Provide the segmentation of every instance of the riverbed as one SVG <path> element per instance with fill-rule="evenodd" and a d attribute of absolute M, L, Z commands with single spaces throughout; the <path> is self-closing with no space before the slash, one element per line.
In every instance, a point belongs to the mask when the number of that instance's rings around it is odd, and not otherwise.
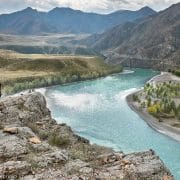
<path fill-rule="evenodd" d="M 110 147 L 116 150 L 121 150 L 126 153 L 151 149 L 155 150 L 160 157 L 170 169 L 177 180 L 180 179 L 180 143 L 168 137 L 157 132 L 148 126 L 144 120 L 137 114 L 128 107 L 126 100 L 127 93 L 128 94 L 135 91 L 143 86 L 149 79 L 158 74 L 156 71 L 144 69 L 133 69 L 133 70 L 118 74 L 90 81 L 86 81 L 51 87 L 44 90 L 45 95 L 47 99 L 48 105 L 52 112 L 53 117 L 60 123 L 66 123 L 73 128 L 76 133 L 90 140 L 89 142 Z"/>

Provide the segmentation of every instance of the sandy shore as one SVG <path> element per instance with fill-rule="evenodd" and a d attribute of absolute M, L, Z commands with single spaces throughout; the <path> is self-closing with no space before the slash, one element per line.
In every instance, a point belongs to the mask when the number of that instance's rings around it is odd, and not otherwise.
<path fill-rule="evenodd" d="M 137 90 L 137 91 L 133 93 L 128 95 L 126 98 L 128 104 L 131 109 L 137 113 L 138 113 L 141 118 L 151 127 L 155 130 L 176 140 L 180 142 L 180 128 L 178 128 L 171 126 L 170 125 L 163 122 L 159 122 L 158 119 L 157 119 L 149 114 L 146 110 L 140 110 L 138 105 L 137 103 L 133 101 L 133 94 L 137 94 L 144 90 Z M 156 76 L 149 81 L 149 83 L 157 84 L 158 83 L 162 82 L 173 81 L 180 82 L 180 78 L 177 77 L 169 73 L 161 73 L 161 75 Z"/>
<path fill-rule="evenodd" d="M 178 77 L 170 73 L 166 72 L 161 72 L 161 74 L 154 77 L 148 81 L 149 83 L 156 84 L 164 82 L 174 81 L 175 82 L 179 82 L 180 84 L 180 77 Z"/>

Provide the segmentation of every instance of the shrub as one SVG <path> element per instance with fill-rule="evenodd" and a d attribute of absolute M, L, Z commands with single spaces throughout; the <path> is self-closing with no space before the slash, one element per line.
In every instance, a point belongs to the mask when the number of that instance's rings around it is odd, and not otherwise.
<path fill-rule="evenodd" d="M 141 108 L 145 108 L 146 107 L 146 103 L 143 101 L 141 104 Z"/>
<path fill-rule="evenodd" d="M 148 112 L 153 115 L 157 115 L 157 114 L 160 110 L 160 104 L 158 103 L 155 104 L 148 107 Z"/>
<path fill-rule="evenodd" d="M 180 104 L 176 109 L 175 114 L 178 120 L 180 120 Z"/>
<path fill-rule="evenodd" d="M 4 128 L 2 124 L 0 124 L 0 130 L 2 130 Z"/>
<path fill-rule="evenodd" d="M 153 105 L 153 106 L 148 107 L 148 112 L 153 115 L 156 115 L 157 114 L 157 110 L 156 106 Z"/>
<path fill-rule="evenodd" d="M 147 102 L 147 107 L 150 107 L 151 105 L 151 99 L 152 98 L 148 97 Z"/>
<path fill-rule="evenodd" d="M 173 73 L 177 76 L 180 77 L 180 70 L 177 70 Z"/>
<path fill-rule="evenodd" d="M 62 146 L 66 146 L 70 143 L 70 139 L 68 137 L 64 137 L 59 135 L 55 133 L 51 135 L 48 139 L 48 143 L 53 146 L 61 147 Z"/>
<path fill-rule="evenodd" d="M 137 95 L 133 94 L 133 101 L 139 101 L 139 99 Z"/>
<path fill-rule="evenodd" d="M 180 120 L 180 110 L 176 115 L 177 119 Z"/>
<path fill-rule="evenodd" d="M 46 140 L 48 138 L 49 134 L 48 132 L 44 131 L 41 130 L 38 134 L 41 140 Z"/>
<path fill-rule="evenodd" d="M 174 111 L 176 111 L 176 105 L 174 101 L 172 100 L 170 104 L 170 109 Z"/>

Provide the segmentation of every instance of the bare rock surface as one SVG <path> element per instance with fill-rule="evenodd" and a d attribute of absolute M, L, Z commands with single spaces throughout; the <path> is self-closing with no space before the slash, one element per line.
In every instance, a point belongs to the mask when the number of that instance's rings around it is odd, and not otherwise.
<path fill-rule="evenodd" d="M 18 137 L 14 135 L 5 135 L 4 133 L 0 132 L 0 161 L 3 161 L 1 160 L 11 158 L 15 158 L 17 157 L 27 153 L 28 151 L 27 145 L 25 140 L 21 139 Z"/>
<path fill-rule="evenodd" d="M 114 179 L 145 180 L 143 179 L 169 180 L 173 179 L 173 176 L 153 150 L 142 152 L 129 154 L 125 154 L 122 152 L 115 152 L 111 149 L 95 145 L 90 145 L 89 141 L 73 133 L 70 127 L 65 124 L 59 124 L 51 117 L 51 113 L 47 107 L 45 98 L 39 93 L 34 92 L 22 95 L 4 98 L 0 100 L 0 179 L 44 180 L 42 179 L 53 180 L 59 179 L 66 180 L 87 180 L 85 179 L 93 180 L 97 179 L 108 180 Z"/>
<path fill-rule="evenodd" d="M 30 173 L 31 173 L 31 165 L 24 161 L 7 161 L 7 162 L 0 164 L 0 179 L 17 179 L 26 175 Z"/>
<path fill-rule="evenodd" d="M 58 164 L 63 164 L 68 161 L 68 157 L 67 152 L 64 151 L 64 152 L 60 150 L 56 150 L 56 151 L 48 153 L 45 153 L 38 157 L 35 157 L 34 162 L 36 162 L 36 164 L 40 167 L 48 167 L 49 165 Z"/>

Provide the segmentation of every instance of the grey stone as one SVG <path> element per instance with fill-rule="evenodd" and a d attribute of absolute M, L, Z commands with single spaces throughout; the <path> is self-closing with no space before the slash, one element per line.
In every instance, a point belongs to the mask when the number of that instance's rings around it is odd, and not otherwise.
<path fill-rule="evenodd" d="M 10 161 L 0 164 L 0 179 L 18 179 L 20 177 L 27 175 L 31 173 L 31 168 L 30 164 L 26 163 L 28 162 L 22 161 Z"/>
<path fill-rule="evenodd" d="M 56 151 L 49 153 L 45 153 L 38 157 L 35 157 L 34 161 L 39 165 L 37 166 L 43 167 L 47 167 L 49 165 L 54 164 L 52 163 L 58 164 L 56 163 L 60 164 L 64 163 L 68 161 L 68 155 L 63 152 L 59 150 L 56 150 Z"/>
<path fill-rule="evenodd" d="M 7 158 L 16 157 L 20 155 L 25 154 L 28 152 L 27 143 L 25 140 L 21 139 L 18 137 L 14 135 L 5 135 L 5 134 L 0 132 L 0 159 Z"/>

